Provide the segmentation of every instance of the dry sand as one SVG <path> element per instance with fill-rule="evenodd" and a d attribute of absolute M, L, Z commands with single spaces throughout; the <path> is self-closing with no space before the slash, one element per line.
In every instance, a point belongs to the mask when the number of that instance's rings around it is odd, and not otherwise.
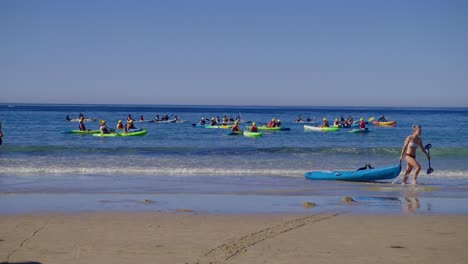
<path fill-rule="evenodd" d="M 17 262 L 34 261 L 46 264 L 64 263 L 247 263 L 468 263 L 468 216 L 372 215 L 327 214 L 309 215 L 216 215 L 184 213 L 88 213 L 84 214 L 57 214 L 0 216 L 0 262 Z"/>

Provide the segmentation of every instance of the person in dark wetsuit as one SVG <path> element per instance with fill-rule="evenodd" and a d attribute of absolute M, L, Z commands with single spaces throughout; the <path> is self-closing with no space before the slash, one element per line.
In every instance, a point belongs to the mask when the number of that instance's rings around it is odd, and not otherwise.
<path fill-rule="evenodd" d="M 79 130 L 81 131 L 85 131 L 87 130 L 84 124 L 84 119 L 85 118 L 81 117 L 79 119 Z"/>

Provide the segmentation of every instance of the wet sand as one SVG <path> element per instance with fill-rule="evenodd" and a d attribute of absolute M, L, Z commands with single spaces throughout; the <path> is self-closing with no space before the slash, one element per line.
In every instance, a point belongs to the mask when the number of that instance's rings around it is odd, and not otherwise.
<path fill-rule="evenodd" d="M 357 215 L 338 213 L 294 215 L 290 214 L 274 215 L 222 215 L 187 213 L 161 213 L 139 212 L 107 213 L 92 213 L 9 215 L 0 215 L 0 262 L 19 262 L 32 261 L 49 264 L 60 263 L 325 263 L 468 263 L 468 216 L 444 215 Z"/>

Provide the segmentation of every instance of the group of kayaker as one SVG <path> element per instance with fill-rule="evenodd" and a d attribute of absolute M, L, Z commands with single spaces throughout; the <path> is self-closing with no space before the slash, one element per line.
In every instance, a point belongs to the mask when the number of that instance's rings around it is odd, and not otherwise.
<path fill-rule="evenodd" d="M 213 126 L 216 125 L 227 125 L 230 123 L 237 121 L 239 122 L 241 119 L 240 115 L 239 117 L 238 115 L 235 119 L 230 115 L 228 118 L 227 115 L 223 115 L 222 120 L 219 116 L 213 117 L 210 119 L 208 119 L 204 117 L 201 118 L 199 122 L 200 125 L 206 125 L 208 120 L 209 122 L 209 124 Z"/>
<path fill-rule="evenodd" d="M 132 116 L 130 114 L 127 119 L 127 124 L 123 125 L 122 120 L 118 120 L 117 127 L 118 130 L 125 130 L 123 131 L 128 132 L 131 130 L 137 130 L 137 129 L 134 124 L 134 120 L 130 117 Z M 115 132 L 115 129 L 109 128 L 105 120 L 100 120 L 99 130 L 104 134 L 109 134 Z M 79 130 L 82 131 L 89 131 L 86 127 L 84 123 L 84 118 L 80 116 L 79 121 Z"/>
<path fill-rule="evenodd" d="M 353 123 L 353 119 L 350 115 L 346 120 L 342 117 L 341 116 L 341 120 L 337 119 L 336 118 L 333 124 L 334 127 L 351 127 L 351 126 L 354 122 Z M 360 118 L 358 127 L 361 129 L 366 129 L 366 123 L 364 119 L 365 118 Z M 330 125 L 327 119 L 328 118 L 323 118 L 323 123 L 318 127 L 330 127 Z"/>
<path fill-rule="evenodd" d="M 273 119 L 265 126 L 273 128 L 274 127 L 281 127 L 281 120 L 279 119 L 275 120 L 275 118 L 271 118 Z"/>

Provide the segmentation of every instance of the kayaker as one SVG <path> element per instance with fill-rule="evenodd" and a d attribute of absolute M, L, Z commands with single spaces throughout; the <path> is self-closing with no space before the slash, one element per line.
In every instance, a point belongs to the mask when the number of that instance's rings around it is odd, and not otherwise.
<path fill-rule="evenodd" d="M 161 121 L 160 118 L 159 114 L 158 113 L 155 117 L 156 122 L 157 121 Z"/>
<path fill-rule="evenodd" d="M 335 127 L 339 127 L 340 125 L 339 120 L 337 119 L 335 119 L 334 124 Z"/>
<path fill-rule="evenodd" d="M 258 129 L 256 125 L 256 122 L 253 122 L 251 128 L 250 127 L 250 132 L 258 132 Z"/>
<path fill-rule="evenodd" d="M 277 119 L 276 123 L 276 127 L 281 127 L 281 120 L 279 119 Z"/>
<path fill-rule="evenodd" d="M 84 124 L 84 119 L 85 118 L 81 117 L 79 119 L 79 130 L 81 131 L 85 131 L 87 130 Z"/>
<path fill-rule="evenodd" d="M 388 121 L 383 114 L 378 120 L 378 122 L 387 122 Z"/>
<path fill-rule="evenodd" d="M 218 115 L 216 118 L 216 123 L 220 123 L 221 121 L 220 117 Z"/>
<path fill-rule="evenodd" d="M 228 121 L 226 117 L 223 117 L 222 125 L 227 125 L 228 123 Z"/>
<path fill-rule="evenodd" d="M 200 121 L 199 122 L 200 125 L 206 125 L 206 121 L 205 117 L 202 117 Z"/>
<path fill-rule="evenodd" d="M 329 123 L 327 119 L 328 118 L 323 118 L 323 123 L 321 127 L 329 127 Z"/>
<path fill-rule="evenodd" d="M 71 121 L 71 117 L 70 119 L 69 115 L 66 116 L 66 121 Z"/>
<path fill-rule="evenodd" d="M 302 122 L 302 118 L 299 116 L 298 115 L 295 122 L 297 123 L 301 123 Z"/>
<path fill-rule="evenodd" d="M 276 123 L 274 117 L 267 125 L 267 127 L 276 127 Z"/>
<path fill-rule="evenodd" d="M 100 125 L 99 130 L 100 130 L 102 134 L 109 134 L 111 133 L 110 129 L 106 126 L 106 122 L 105 120 L 101 120 L 100 123 Z"/>
<path fill-rule="evenodd" d="M 129 120 L 127 124 L 127 130 L 129 130 L 133 129 L 133 130 L 137 128 L 134 126 L 133 120 Z"/>
<path fill-rule="evenodd" d="M 403 146 L 400 158 L 401 162 L 404 156 L 407 163 L 407 167 L 405 173 L 402 184 L 406 184 L 408 179 L 409 175 L 413 169 L 415 169 L 412 184 L 417 184 L 417 178 L 421 168 L 420 164 L 416 161 L 416 151 L 419 146 L 423 153 L 430 159 L 430 155 L 429 154 L 424 147 L 421 137 L 421 133 L 422 127 L 419 125 L 413 125 L 413 134 L 409 135 L 406 139 Z"/>
<path fill-rule="evenodd" d="M 229 122 L 234 122 L 234 119 L 231 114 L 229 117 Z"/>
<path fill-rule="evenodd" d="M 131 115 L 130 113 L 127 118 L 127 121 L 133 120 L 132 121 L 134 120 Z"/>
<path fill-rule="evenodd" d="M 309 115 L 306 120 L 309 124 L 312 120 Z"/>
<path fill-rule="evenodd" d="M 211 118 L 211 120 L 210 125 L 213 126 L 217 124 L 217 123 L 215 119 L 216 118 Z"/>
<path fill-rule="evenodd" d="M 177 114 L 176 116 L 175 114 L 174 118 L 176 122 L 179 122 L 180 120 Z"/>
<path fill-rule="evenodd" d="M 240 131 L 239 126 L 239 122 L 237 121 L 235 121 L 233 127 L 231 128 L 232 132 Z"/>
<path fill-rule="evenodd" d="M 364 119 L 362 118 L 360 118 L 359 128 L 362 129 L 366 129 L 366 125 Z"/>
<path fill-rule="evenodd" d="M 117 129 L 119 130 L 123 130 L 124 128 L 124 124 L 123 126 L 122 120 L 118 120 Z"/>
<path fill-rule="evenodd" d="M 144 121 L 144 119 L 143 115 L 140 115 L 139 120 L 140 122 Z"/>

